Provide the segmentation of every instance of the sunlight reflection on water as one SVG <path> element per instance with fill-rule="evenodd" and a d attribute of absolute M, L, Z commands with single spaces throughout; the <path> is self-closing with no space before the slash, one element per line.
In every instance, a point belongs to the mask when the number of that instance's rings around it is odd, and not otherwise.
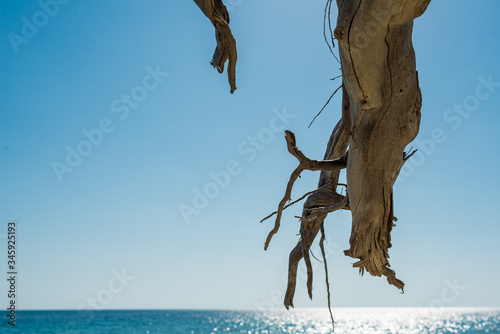
<path fill-rule="evenodd" d="M 114 333 L 169 334 L 208 334 L 231 333 L 249 334 L 308 333 L 323 334 L 333 332 L 327 309 L 298 309 L 288 310 L 280 309 L 262 311 L 242 310 L 238 311 L 196 310 L 151 310 L 53 311 L 20 311 L 16 325 L 16 332 L 27 334 L 55 333 L 74 334 Z M 390 333 L 399 334 L 434 333 L 438 334 L 453 333 L 500 333 L 500 309 L 486 308 L 334 308 L 335 326 L 335 333 L 340 334 L 348 333 L 375 334 Z"/>
<path fill-rule="evenodd" d="M 476 308 L 343 308 L 334 310 L 335 326 L 335 333 L 364 333 L 368 334 L 389 333 L 407 334 L 420 333 L 500 333 L 500 309 Z M 331 333 L 332 329 L 327 310 L 323 309 L 297 309 L 286 313 L 279 311 L 270 311 L 260 316 L 268 319 L 263 327 L 272 328 L 273 332 L 282 333 Z M 267 333 L 256 328 L 255 333 Z M 254 316 L 256 320 L 260 318 L 256 313 Z"/>

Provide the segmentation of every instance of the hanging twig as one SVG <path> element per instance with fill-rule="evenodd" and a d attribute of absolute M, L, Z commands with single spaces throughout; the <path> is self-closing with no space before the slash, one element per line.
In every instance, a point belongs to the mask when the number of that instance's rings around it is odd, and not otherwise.
<path fill-rule="evenodd" d="M 337 92 L 343 85 L 342 85 L 338 87 L 333 93 L 323 107 L 319 112 L 313 119 L 309 125 L 308 128 L 310 128 L 310 127 L 314 121 L 321 113 L 329 103 L 333 97 Z"/>
<path fill-rule="evenodd" d="M 335 77 L 330 79 L 332 81 L 336 80 L 338 78 L 342 77 L 342 75 L 339 75 Z"/>
<path fill-rule="evenodd" d="M 331 299 L 329 282 L 328 275 L 327 263 L 326 256 L 324 248 L 325 233 L 324 228 L 324 220 L 321 225 L 321 238 L 319 243 L 321 251 L 323 258 L 324 267 L 325 271 L 325 279 L 327 291 L 327 295 L 328 307 L 330 316 L 332 323 L 333 331 L 335 331 L 335 323 L 331 308 Z"/>
<path fill-rule="evenodd" d="M 335 47 L 334 40 L 334 35 L 332 30 L 331 21 L 331 10 L 332 0 L 327 0 L 324 12 L 323 33 L 324 38 L 327 45 L 330 51 L 339 64 L 340 64 L 338 57 L 334 54 L 333 49 Z M 327 38 L 326 33 L 326 23 L 328 20 L 328 23 L 330 35 L 332 45 L 330 47 L 330 44 Z"/>

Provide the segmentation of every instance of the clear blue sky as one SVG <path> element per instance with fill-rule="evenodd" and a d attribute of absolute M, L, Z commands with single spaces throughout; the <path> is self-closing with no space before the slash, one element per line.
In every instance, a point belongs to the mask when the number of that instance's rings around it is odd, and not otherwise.
<path fill-rule="evenodd" d="M 53 16 L 39 14 L 42 9 L 38 1 L 0 1 L 0 49 L 0 263 L 6 268 L 6 230 L 8 221 L 15 220 L 18 226 L 18 306 L 25 309 L 67 309 L 96 307 L 116 308 L 252 308 L 271 305 L 281 307 L 289 252 L 297 241 L 299 204 L 285 213 L 281 229 L 266 253 L 262 246 L 273 221 L 259 224 L 260 219 L 275 210 L 296 162 L 287 152 L 281 128 L 295 131 L 300 149 L 312 158 L 322 158 L 329 135 L 340 116 L 340 99 L 336 97 L 310 129 L 306 127 L 339 83 L 328 80 L 340 72 L 322 37 L 323 1 L 229 1 L 232 29 L 238 42 L 237 91 L 230 96 L 226 75 L 219 75 L 209 64 L 215 44 L 214 29 L 192 1 L 72 1 L 47 9 Z M 500 215 L 498 165 L 500 85 L 498 1 L 433 1 L 424 16 L 415 21 L 414 38 L 423 102 L 420 139 L 421 154 L 413 157 L 395 188 L 395 215 L 400 219 L 394 231 L 390 263 L 407 287 L 403 295 L 381 278 L 360 275 L 342 251 L 348 248 L 351 215 L 347 212 L 333 213 L 325 223 L 329 244 L 329 264 L 334 306 L 499 306 Z M 299 284 L 294 305 L 304 307 L 327 306 L 321 263 L 316 264 L 313 302 L 308 300 L 302 279 Z M 293 199 L 316 187 L 318 174 L 308 172 L 296 183 Z M 211 198 L 200 200 L 186 220 L 179 209 L 192 206 L 196 191 L 208 191 Z M 229 168 L 232 173 L 215 187 L 210 174 Z M 67 157 L 68 149 L 83 152 L 84 157 Z M 0 280 L 0 293 L 3 297 L 7 288 L 5 280 Z M 292 115 L 276 119 L 276 113 Z M 29 28 L 34 19 L 40 27 Z"/>

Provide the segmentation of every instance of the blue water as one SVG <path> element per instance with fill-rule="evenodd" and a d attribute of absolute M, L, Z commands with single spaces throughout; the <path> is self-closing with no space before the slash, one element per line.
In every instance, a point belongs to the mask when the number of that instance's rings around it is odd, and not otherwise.
<path fill-rule="evenodd" d="M 82 333 L 142 333 L 146 334 L 161 333 L 177 333 L 181 334 L 202 333 L 210 334 L 229 333 L 263 334 L 284 333 L 331 333 L 331 325 L 327 311 L 323 309 L 296 309 L 291 311 L 281 310 L 255 311 L 210 311 L 188 310 L 130 310 L 108 311 L 18 311 L 16 315 L 16 324 L 15 328 L 7 324 L 8 318 L 6 312 L 2 312 L 2 322 L 0 326 L 0 333 L 66 333 L 71 334 Z M 336 319 L 335 333 L 396 333 L 400 334 L 419 333 L 500 333 L 500 309 L 481 308 L 345 308 L 333 310 Z"/>

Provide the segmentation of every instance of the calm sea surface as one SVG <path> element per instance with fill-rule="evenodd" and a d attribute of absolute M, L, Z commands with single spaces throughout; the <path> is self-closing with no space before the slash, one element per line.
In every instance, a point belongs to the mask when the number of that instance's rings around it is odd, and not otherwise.
<path fill-rule="evenodd" d="M 260 311 L 211 311 L 189 310 L 137 310 L 101 311 L 18 311 L 16 315 L 16 324 L 15 328 L 7 324 L 8 318 L 6 312 L 2 312 L 2 322 L 0 326 L 0 333 L 66 333 L 70 334 L 83 333 L 177 333 L 181 334 L 200 333 L 214 334 L 225 333 L 267 334 L 280 333 L 332 333 L 332 328 L 326 309 L 296 309 L 290 311 L 282 310 Z M 403 334 L 416 333 L 500 333 L 500 309 L 482 308 L 445 308 L 441 309 L 421 308 L 334 308 L 335 323 L 335 333 L 399 333 Z"/>

